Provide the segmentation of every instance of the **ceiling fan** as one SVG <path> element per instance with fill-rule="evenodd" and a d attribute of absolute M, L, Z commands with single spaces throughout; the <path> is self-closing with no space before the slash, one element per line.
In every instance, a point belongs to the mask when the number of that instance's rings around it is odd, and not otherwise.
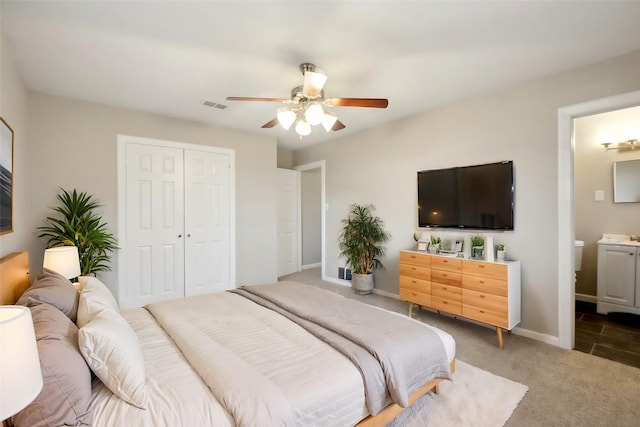
<path fill-rule="evenodd" d="M 325 98 L 323 87 L 328 77 L 315 71 L 315 65 L 310 63 L 304 63 L 299 66 L 304 78 L 301 86 L 294 87 L 291 91 L 291 98 L 226 97 L 231 101 L 245 101 L 278 102 L 288 105 L 277 109 L 277 117 L 264 124 L 261 128 L 271 128 L 279 124 L 287 130 L 295 123 L 295 131 L 302 137 L 311 134 L 311 126 L 321 124 L 327 132 L 340 130 L 346 127 L 327 107 L 353 107 L 384 108 L 388 107 L 388 100 L 380 98 Z"/>

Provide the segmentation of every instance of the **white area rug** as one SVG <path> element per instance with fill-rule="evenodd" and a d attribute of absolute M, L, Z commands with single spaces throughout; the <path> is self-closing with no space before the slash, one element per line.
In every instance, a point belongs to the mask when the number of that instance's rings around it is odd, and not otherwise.
<path fill-rule="evenodd" d="M 440 384 L 440 394 L 429 393 L 421 398 L 391 423 L 387 427 L 412 427 L 471 426 L 484 427 L 503 426 L 511 415 L 528 390 L 527 386 L 493 374 L 457 360 L 453 382 L 445 381 Z"/>

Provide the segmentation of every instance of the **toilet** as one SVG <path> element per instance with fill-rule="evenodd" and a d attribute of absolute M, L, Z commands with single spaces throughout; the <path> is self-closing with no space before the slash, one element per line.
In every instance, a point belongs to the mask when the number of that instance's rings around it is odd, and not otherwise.
<path fill-rule="evenodd" d="M 582 256 L 584 244 L 584 241 L 579 240 L 575 240 L 575 252 L 574 267 L 574 271 L 580 271 L 581 267 L 582 260 Z"/>

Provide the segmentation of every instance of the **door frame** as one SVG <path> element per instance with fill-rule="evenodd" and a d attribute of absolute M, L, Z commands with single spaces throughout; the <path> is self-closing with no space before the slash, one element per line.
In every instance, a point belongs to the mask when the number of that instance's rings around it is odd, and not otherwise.
<path fill-rule="evenodd" d="M 321 160 L 293 167 L 297 171 L 298 189 L 298 261 L 298 271 L 302 271 L 302 194 L 301 175 L 303 171 L 315 169 L 320 169 L 321 191 L 321 276 L 322 280 L 327 280 L 326 273 L 325 251 L 326 245 L 326 238 L 325 234 L 326 228 L 326 212 L 325 175 L 325 160 Z"/>
<path fill-rule="evenodd" d="M 118 242 L 126 242 L 126 213 L 127 209 L 126 196 L 126 146 L 131 143 L 154 146 L 176 148 L 186 150 L 203 151 L 227 155 L 229 156 L 230 171 L 229 182 L 229 229 L 229 267 L 230 283 L 234 288 L 236 284 L 236 228 L 235 159 L 235 150 L 226 148 L 150 138 L 118 134 L 116 147 L 117 175 L 117 235 Z M 117 252 L 118 274 L 118 299 L 121 300 L 124 295 L 122 291 L 126 279 L 125 275 L 126 269 L 126 247 L 120 247 Z"/>
<path fill-rule="evenodd" d="M 574 164 L 575 145 L 573 123 L 576 118 L 632 107 L 640 105 L 640 90 L 594 100 L 561 108 L 558 109 L 558 256 L 558 346 L 567 349 L 573 349 L 575 337 L 575 274 L 574 270 L 575 244 Z"/>

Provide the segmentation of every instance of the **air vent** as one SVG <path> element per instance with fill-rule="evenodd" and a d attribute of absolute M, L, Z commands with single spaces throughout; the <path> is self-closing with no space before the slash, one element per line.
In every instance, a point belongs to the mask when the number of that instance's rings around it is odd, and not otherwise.
<path fill-rule="evenodd" d="M 217 103 L 210 101 L 204 101 L 203 104 L 205 106 L 211 107 L 219 109 L 226 109 L 227 107 L 227 105 Z"/>

